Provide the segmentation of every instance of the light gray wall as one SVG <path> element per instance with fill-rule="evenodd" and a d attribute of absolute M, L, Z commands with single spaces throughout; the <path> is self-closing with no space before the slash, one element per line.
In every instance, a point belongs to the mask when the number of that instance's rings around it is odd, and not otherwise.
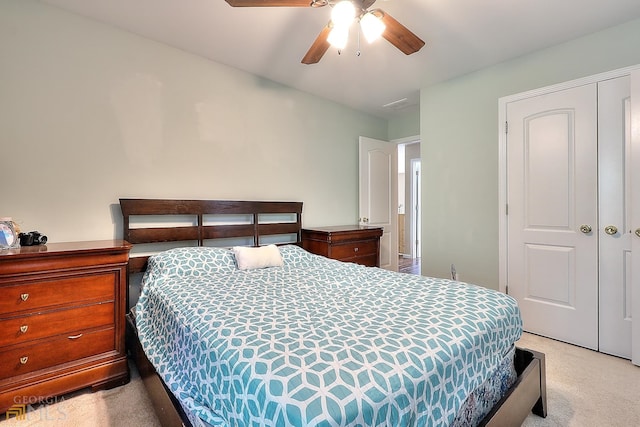
<path fill-rule="evenodd" d="M 451 263 L 455 263 L 460 280 L 477 283 L 494 289 L 498 289 L 498 101 L 500 97 L 640 63 L 640 19 L 631 22 L 479 71 L 432 87 L 426 87 L 421 90 L 421 128 L 423 184 L 423 213 L 422 274 L 448 278 Z"/>
<path fill-rule="evenodd" d="M 388 124 L 388 140 L 393 140 L 416 136 L 420 134 L 420 112 L 419 108 L 415 108 L 396 117 L 389 119 Z"/>
<path fill-rule="evenodd" d="M 386 121 L 339 105 L 96 22 L 32 0 L 3 0 L 0 5 L 0 140 L 2 164 L 0 171 L 0 217 L 11 216 L 25 230 L 40 230 L 53 242 L 112 238 L 121 236 L 120 197 L 292 200 L 304 202 L 303 224 L 310 226 L 357 222 L 357 148 L 359 135 L 382 139 L 389 137 Z"/>

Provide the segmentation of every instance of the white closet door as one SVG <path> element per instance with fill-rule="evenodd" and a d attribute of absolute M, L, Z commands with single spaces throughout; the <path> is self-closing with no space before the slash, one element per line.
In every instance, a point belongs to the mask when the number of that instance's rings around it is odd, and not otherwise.
<path fill-rule="evenodd" d="M 632 276 L 631 167 L 630 76 L 625 76 L 598 83 L 598 159 L 599 183 L 599 351 L 626 358 L 631 358 L 632 296 Z"/>
<path fill-rule="evenodd" d="M 595 83 L 508 103 L 506 109 L 508 128 L 507 140 L 508 266 L 508 293 L 517 299 L 521 308 L 525 330 L 545 336 L 593 349 L 598 349 L 598 254 L 597 211 L 597 95 Z"/>
<path fill-rule="evenodd" d="M 631 169 L 631 185 L 633 189 L 631 198 L 632 232 L 632 284 L 632 317 L 635 321 L 632 326 L 632 362 L 640 367 L 640 167 L 636 167 Z M 640 70 L 636 70 L 631 73 L 631 159 L 633 165 L 640 165 Z"/>

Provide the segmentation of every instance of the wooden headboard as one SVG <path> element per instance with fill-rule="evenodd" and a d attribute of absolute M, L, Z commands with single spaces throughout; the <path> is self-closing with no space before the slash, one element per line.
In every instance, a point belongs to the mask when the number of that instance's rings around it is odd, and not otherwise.
<path fill-rule="evenodd" d="M 202 246 L 208 241 L 219 239 L 248 238 L 252 240 L 252 246 L 260 246 L 265 236 L 294 235 L 294 242 L 286 243 L 301 244 L 301 226 L 302 202 L 242 201 L 218 200 L 182 200 L 160 199 L 119 199 L 123 217 L 124 239 L 133 245 L 140 244 L 171 242 L 185 242 L 185 246 Z M 193 217 L 193 223 L 189 225 L 166 225 L 146 227 L 134 221 L 144 216 L 155 218 L 185 216 Z M 130 273 L 142 272 L 146 267 L 148 255 L 136 256 L 132 255 L 129 265 Z M 247 216 L 250 220 L 239 223 L 216 222 L 207 222 L 207 216 L 226 216 Z M 291 220 L 283 221 L 278 215 L 292 216 Z M 272 219 L 264 218 L 269 215 L 274 216 Z"/>

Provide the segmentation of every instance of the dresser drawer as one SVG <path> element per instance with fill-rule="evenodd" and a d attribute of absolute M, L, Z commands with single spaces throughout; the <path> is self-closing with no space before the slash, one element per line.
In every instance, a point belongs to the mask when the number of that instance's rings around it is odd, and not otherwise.
<path fill-rule="evenodd" d="M 56 339 L 37 341 L 30 345 L 15 347 L 0 353 L 1 364 L 0 365 L 0 381 L 11 377 L 70 362 L 87 357 L 107 352 L 115 349 L 114 334 L 114 328 L 86 333 L 78 333 L 68 337 L 64 336 Z"/>
<path fill-rule="evenodd" d="M 115 320 L 114 302 L 86 306 L 17 317 L 6 320 L 0 320 L 0 348 L 9 345 L 18 344 L 32 340 L 64 334 L 71 334 L 71 332 L 103 326 L 113 325 Z"/>
<path fill-rule="evenodd" d="M 28 396 L 51 397 L 88 387 L 96 390 L 122 385 L 128 381 L 129 373 L 126 355 L 124 322 L 127 305 L 127 275 L 130 244 L 122 240 L 101 240 L 95 241 L 49 243 L 37 246 L 26 246 L 0 251 L 0 415 Z"/>
<path fill-rule="evenodd" d="M 331 252 L 332 258 L 339 259 L 343 259 L 371 255 L 377 255 L 378 245 L 378 241 L 367 240 L 369 241 L 359 241 L 342 244 L 336 244 L 331 247 Z"/>
<path fill-rule="evenodd" d="M 115 297 L 115 285 L 116 281 L 115 272 L 110 271 L 100 274 L 55 277 L 50 279 L 0 287 L 2 298 L 0 298 L 0 318 L 5 318 L 14 313 L 29 312 L 55 306 L 67 304 L 71 302 L 75 305 L 83 301 L 92 301 L 96 302 L 107 301 L 113 301 Z"/>
<path fill-rule="evenodd" d="M 378 266 L 379 261 L 377 254 L 370 254 L 372 255 L 354 257 L 350 258 L 343 258 L 339 260 L 346 262 L 350 262 L 360 264 L 365 266 L 374 267 Z"/>

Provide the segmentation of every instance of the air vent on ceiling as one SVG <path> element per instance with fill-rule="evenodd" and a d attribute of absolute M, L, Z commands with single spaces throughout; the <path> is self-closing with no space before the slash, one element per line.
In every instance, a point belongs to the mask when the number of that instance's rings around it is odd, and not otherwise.
<path fill-rule="evenodd" d="M 411 104 L 408 102 L 408 98 L 401 98 L 403 99 L 396 100 L 383 105 L 382 107 L 394 110 L 399 110 L 409 106 Z"/>

